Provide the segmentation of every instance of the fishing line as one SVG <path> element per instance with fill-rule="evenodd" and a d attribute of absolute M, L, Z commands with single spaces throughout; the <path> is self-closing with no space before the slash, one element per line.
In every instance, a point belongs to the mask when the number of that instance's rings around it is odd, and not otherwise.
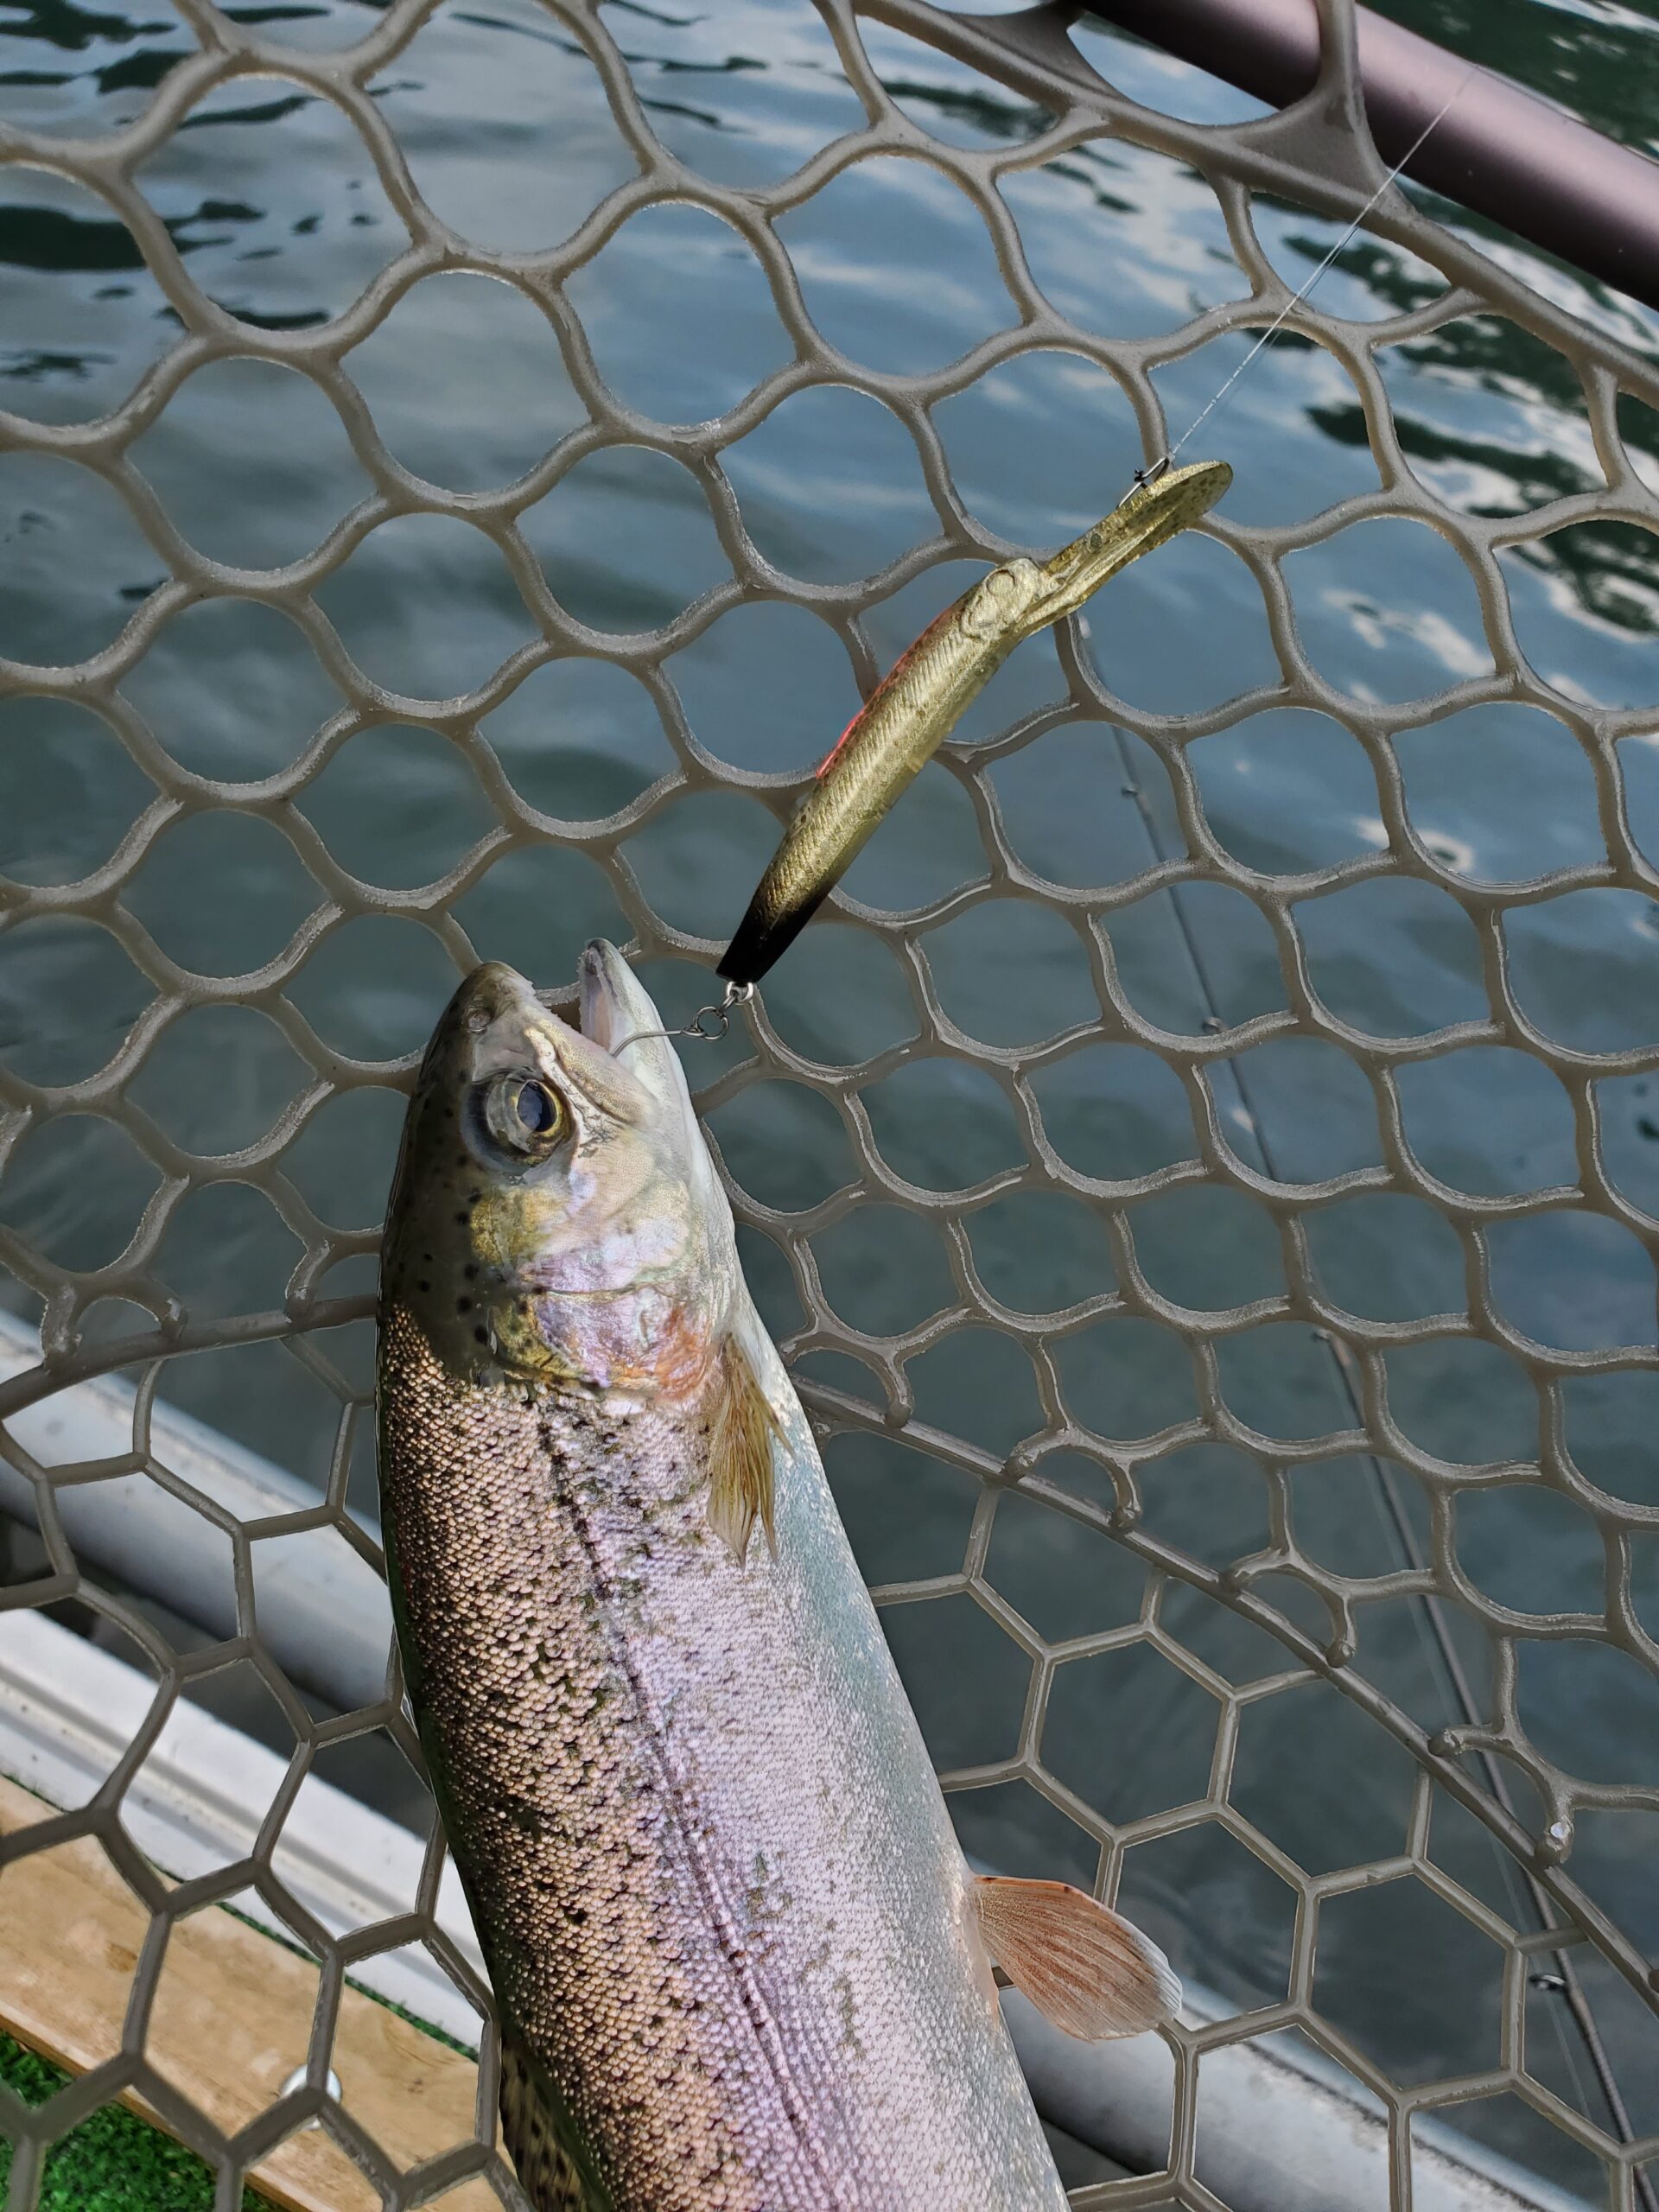
<path fill-rule="evenodd" d="M 1154 464 L 1139 470 L 1109 518 L 1038 569 L 1024 564 L 1040 593 L 998 616 L 992 594 L 975 626 L 967 621 L 967 596 L 918 640 L 898 666 L 929 651 L 967 652 L 968 660 L 954 677 L 972 684 L 946 715 L 893 705 L 893 671 L 850 724 L 818 773 L 819 783 L 790 826 L 716 970 L 726 982 L 726 995 L 710 1007 L 700 1007 L 684 1027 L 640 1032 L 639 1038 L 684 1038 L 711 1045 L 721 1039 L 761 978 L 837 881 L 874 825 L 944 740 L 957 715 L 1018 640 L 1074 610 L 1123 564 L 1205 512 L 1233 479 L 1224 462 L 1203 462 L 1171 474 L 1174 461 L 1315 285 L 1481 69 L 1472 61 L 1333 245 L 1281 306 L 1229 378 Z M 847 808 L 825 814 L 825 791 L 850 774 L 861 795 L 850 830 Z M 980 593 L 999 580 L 1018 596 L 1015 570 L 993 570 Z M 1001 644 L 987 644 L 987 627 L 1001 620 L 1009 625 Z M 887 723 L 871 723 L 880 702 L 887 702 Z M 791 846 L 807 824 L 803 850 Z"/>
<path fill-rule="evenodd" d="M 1149 466 L 1134 471 L 1131 493 L 1154 482 L 1172 467 L 1177 456 L 1206 420 L 1217 409 L 1298 306 L 1305 302 L 1322 276 L 1350 244 L 1369 216 L 1482 68 L 1472 63 L 1440 106 L 1352 219 L 1348 226 L 1298 289 L 1283 304 L 1246 354 L 1176 442 Z"/>
<path fill-rule="evenodd" d="M 1471 66 L 1294 294 L 1286 301 L 1249 351 L 1173 446 L 1150 465 L 1135 470 L 1127 499 L 1162 478 L 1186 443 L 1222 403 L 1357 232 L 1366 219 L 1481 69 Z M 1533 1985 L 1561 1988 L 1618 2138 L 1625 2145 L 1635 2140 L 1634 2126 L 1574 1962 L 1564 1948 L 1555 1953 L 1558 1973 L 1553 1977 L 1530 1976 Z M 1438 1607 L 1427 1597 L 1422 1600 L 1433 1637 L 1456 1697 L 1468 1721 L 1478 1718 L 1472 1692 Z M 1395 1529 L 1412 1566 L 1421 1573 L 1424 1563 L 1384 1462 L 1372 1456 L 1371 1465 Z M 1345 1395 L 1357 1415 L 1362 1408 L 1345 1346 L 1328 1337 Z M 1554 1931 L 1547 1899 L 1535 1877 L 1522 1868 L 1522 1874 L 1543 1933 Z M 1491 1793 L 1512 1816 L 1514 1802 L 1492 1755 L 1483 1753 Z M 1635 2170 L 1635 2190 L 1648 2212 L 1659 2212 L 1659 2195 L 1644 2169 Z M 1203 968 L 1177 901 L 1177 918 L 1202 982 Z M 1258 1141 L 1266 1150 L 1266 1139 L 1257 1124 Z"/>

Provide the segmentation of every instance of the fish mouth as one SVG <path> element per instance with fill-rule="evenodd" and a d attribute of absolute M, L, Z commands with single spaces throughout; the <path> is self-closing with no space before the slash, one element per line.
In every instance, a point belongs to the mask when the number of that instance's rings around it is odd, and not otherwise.
<path fill-rule="evenodd" d="M 613 1057 L 630 1040 L 664 1027 L 659 1014 L 617 948 L 607 940 L 595 938 L 584 948 L 578 965 L 579 1024 L 582 1035 Z"/>
<path fill-rule="evenodd" d="M 663 1016 L 622 954 L 608 941 L 595 938 L 583 950 L 578 972 L 580 1033 L 583 1039 L 618 1065 L 632 1084 L 654 1102 L 658 1131 L 672 1139 L 684 1160 L 694 1162 L 701 1150 L 696 1116 L 678 1058 L 666 1033 Z"/>

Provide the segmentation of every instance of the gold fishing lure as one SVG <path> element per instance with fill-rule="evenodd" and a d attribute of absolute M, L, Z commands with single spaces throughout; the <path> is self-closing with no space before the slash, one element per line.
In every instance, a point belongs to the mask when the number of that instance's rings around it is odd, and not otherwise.
<path fill-rule="evenodd" d="M 1229 465 L 1211 461 L 1171 470 L 1138 486 L 1102 521 L 1041 565 L 1023 556 L 997 566 L 934 621 L 903 654 L 818 770 L 817 783 L 789 825 L 716 971 L 735 992 L 753 986 L 779 957 L 840 879 L 885 816 L 1018 643 L 1075 611 L 1122 569 L 1205 514 L 1232 482 Z"/>

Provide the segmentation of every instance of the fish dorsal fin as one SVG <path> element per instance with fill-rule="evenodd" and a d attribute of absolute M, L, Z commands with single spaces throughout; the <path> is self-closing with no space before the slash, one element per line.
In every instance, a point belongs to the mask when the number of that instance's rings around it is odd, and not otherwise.
<path fill-rule="evenodd" d="M 516 2169 L 521 2190 L 535 2212 L 613 2212 L 613 2196 L 598 2177 L 593 2160 L 566 2105 L 546 2071 L 512 2027 L 503 2024 L 499 2103 L 503 2140 Z"/>
<path fill-rule="evenodd" d="M 773 1440 L 783 1433 L 778 1417 L 755 1371 L 752 1357 L 734 1333 L 722 1339 L 705 1398 L 709 1429 L 709 1523 L 741 1564 L 757 1518 L 764 1529 L 769 1547 L 775 1550 Z"/>
<path fill-rule="evenodd" d="M 1093 2041 L 1137 2035 L 1173 2017 L 1180 2004 L 1180 1984 L 1158 1948 L 1140 1931 L 1085 1891 L 1060 1881 L 976 1877 L 973 1891 L 981 1931 L 994 1961 L 1052 2024 L 1077 2038 Z"/>

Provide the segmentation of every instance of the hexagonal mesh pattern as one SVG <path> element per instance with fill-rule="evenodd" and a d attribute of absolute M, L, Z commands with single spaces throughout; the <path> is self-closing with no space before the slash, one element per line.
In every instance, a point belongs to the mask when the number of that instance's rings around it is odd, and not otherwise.
<path fill-rule="evenodd" d="M 1115 689 L 1104 602 L 948 747 L 880 855 L 783 969 L 703 1090 L 753 1272 L 829 1459 L 970 1849 L 1118 1894 L 1229 2001 L 1173 2031 L 1177 2119 L 1166 2183 L 1102 2182 L 1077 2203 L 1220 2202 L 1204 2181 L 1205 2055 L 1295 2031 L 1380 2097 L 1394 2120 L 1394 2204 L 1407 2203 L 1414 2115 L 1437 2112 L 1630 2206 L 1659 2112 L 1644 2110 L 1619 2053 L 1649 2056 L 1656 1985 L 1627 1906 L 1658 1801 L 1659 1496 L 1639 1466 L 1659 1209 L 1626 1140 L 1654 1025 L 1594 1011 L 1586 977 L 1659 889 L 1631 825 L 1652 705 L 1606 703 L 1522 649 L 1514 594 L 1650 594 L 1658 405 L 1639 327 L 1611 307 L 1593 324 L 1391 193 L 1356 251 L 1393 309 L 1350 314 L 1330 292 L 1290 319 L 1375 479 L 1291 519 L 1229 514 L 1158 557 L 1181 626 L 1259 594 L 1267 651 L 1238 689 L 1198 704 Z M 711 638 L 734 610 L 779 611 L 845 647 L 823 688 L 868 688 L 919 622 L 962 587 L 944 564 L 995 556 L 1030 512 L 952 474 L 951 410 L 1056 361 L 1128 398 L 1121 462 L 1160 450 L 1286 298 L 1283 205 L 1351 210 L 1380 174 L 1363 132 L 1346 3 L 1329 9 L 1321 88 L 1287 121 L 1185 123 L 1095 77 L 1053 22 L 1016 41 L 904 0 L 774 13 L 804 111 L 823 105 L 786 175 L 743 166 L 741 72 L 717 27 L 644 10 L 550 4 L 520 84 L 503 79 L 509 143 L 537 100 L 561 102 L 569 162 L 493 209 L 467 166 L 481 118 L 444 105 L 452 43 L 470 35 L 435 0 L 397 0 L 351 44 L 280 35 L 282 15 L 181 0 L 181 28 L 101 81 L 93 136 L 42 120 L 0 148 L 47 199 L 79 188 L 127 289 L 151 288 L 163 337 L 131 387 L 81 420 L 3 419 L 26 526 L 31 486 L 73 481 L 75 562 L 101 574 L 130 539 L 144 569 L 112 630 L 86 634 L 19 529 L 29 649 L 0 665 L 18 727 L 96 738 L 81 796 L 105 848 L 61 880 L 2 882 L 13 1047 L 0 1069 L 0 1252 L 46 1359 L 0 1393 L 11 1412 L 95 1373 L 139 1375 L 133 1456 L 38 1479 L 47 1558 L 12 1602 L 79 1601 L 159 1679 L 149 1719 L 86 1808 L 11 1840 L 15 1856 L 95 1834 L 138 1889 L 152 1939 L 140 1947 L 123 2051 L 41 2119 L 9 2107 L 31 2202 L 39 2145 L 105 2095 L 134 2084 L 227 2178 L 297 2122 L 292 2110 L 237 2139 L 168 2089 L 148 2048 L 164 1931 L 179 1915 L 252 1887 L 324 1961 L 313 2052 L 325 2054 L 342 1974 L 434 1929 L 430 1914 L 354 1937 L 346 1953 L 297 1906 L 274 1862 L 283 1804 L 382 1729 L 414 1760 L 393 1682 L 388 1703 L 319 1719 L 261 1647 L 253 1608 L 259 1545 L 307 1524 L 372 1549 L 345 1496 L 361 1460 L 369 1283 L 395 1113 L 445 977 L 490 950 L 569 974 L 568 949 L 540 947 L 537 916 L 630 932 L 671 1015 L 719 948 L 668 826 L 705 809 L 721 914 L 844 715 L 802 705 L 794 766 L 727 759 Z M 212 1358 L 279 1344 L 281 1396 L 311 1392 L 324 1499 L 232 1547 L 241 1637 L 181 1658 L 155 1620 L 82 1573 L 54 1516 L 52 1487 L 142 1472 L 203 1504 L 149 1450 L 148 1408 Z M 276 1701 L 290 1788 L 253 1849 L 221 1875 L 167 1891 L 119 1827 L 124 1786 L 185 1685 L 251 1669 Z M 1483 315 L 1549 348 L 1582 463 L 1493 512 L 1396 423 L 1397 368 Z M 1425 829 L 1415 762 L 1453 717 L 1508 709 L 1573 750 L 1594 846 L 1523 873 Z M 549 340 L 546 421 L 491 424 L 486 489 L 404 435 L 397 378 L 444 326 L 411 314 L 422 286 L 494 278 Z M 841 342 L 836 254 L 815 216 L 838 193 L 897 302 L 943 196 L 1011 306 L 946 365 L 854 359 Z M 665 298 L 659 392 L 606 379 L 618 292 L 592 280 L 642 218 L 683 224 L 690 282 L 716 221 L 757 293 L 707 353 L 680 346 Z M 1146 335 L 1104 334 L 1052 276 L 1054 237 L 1139 165 L 1194 239 L 1189 291 Z M 238 135 L 289 99 L 292 161 L 355 165 L 363 227 L 324 228 L 311 296 L 258 289 Z M 1197 766 L 1338 747 L 1361 785 L 1365 835 L 1334 857 L 1220 823 Z M 375 607 L 442 540 L 475 664 L 359 657 Z M 328 794 L 348 763 L 371 801 L 417 771 L 446 862 L 410 887 L 383 883 Z M 602 622 L 583 598 L 594 512 L 636 499 L 691 581 L 665 609 L 642 548 L 632 625 Z M 358 493 L 313 543 L 290 546 L 264 512 L 261 424 Z M 845 556 L 802 543 L 769 500 L 769 471 L 859 479 L 874 515 Z M 1459 1125 L 1534 1084 L 1556 1171 L 1468 1175 Z M 487 2136 L 400 2172 L 336 2107 L 323 2120 L 389 2207 L 472 2174 L 499 2185 Z M 1402 614 L 1332 543 L 1357 527 L 1421 531 L 1421 604 Z M 217 448 L 234 530 L 192 510 L 169 423 L 230 421 Z M 182 1024 L 222 1023 L 226 1097 L 181 1096 L 166 1071 Z M 1078 794 L 1084 856 L 1024 828 L 1029 771 Z M 1318 575 L 1376 657 L 1332 674 L 1310 597 Z M 181 1222 L 247 1260 L 230 1292 L 176 1263 Z M 243 883 L 272 949 L 204 903 L 197 872 Z M 100 1193 L 97 1249 L 56 1235 L 54 1204 L 78 1183 Z M 218 625 L 267 689 L 211 697 Z M 277 1113 L 237 1121 L 270 1056 L 292 1056 Z M 1532 1561 L 1523 1588 L 1482 1549 L 1495 1510 Z M 566 758 L 561 730 L 598 723 L 611 760 Z M 90 1040 L 76 1020 L 90 988 L 126 1007 Z M 1352 148 L 1353 176 L 1307 165 L 1308 145 Z M 1020 129 L 969 127 L 1009 87 Z M 236 773 L 202 733 L 251 732 Z"/>

